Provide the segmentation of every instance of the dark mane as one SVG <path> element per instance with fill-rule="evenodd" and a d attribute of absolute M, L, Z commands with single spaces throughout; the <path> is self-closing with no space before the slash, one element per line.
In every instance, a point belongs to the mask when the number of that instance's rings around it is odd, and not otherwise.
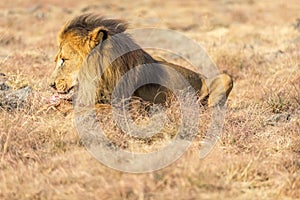
<path fill-rule="evenodd" d="M 110 95 L 115 88 L 121 77 L 131 70 L 132 70 L 132 76 L 125 84 L 121 90 L 126 97 L 130 95 L 125 93 L 129 88 L 133 88 L 144 81 L 151 83 L 151 78 L 156 77 L 160 82 L 164 82 L 164 77 L 168 76 L 165 71 L 158 69 L 154 72 L 153 70 L 137 70 L 133 71 L 132 69 L 138 69 L 138 67 L 144 65 L 149 69 L 153 69 L 153 65 L 158 62 L 146 52 L 126 33 L 121 33 L 113 35 L 99 45 L 91 51 L 86 60 L 82 65 L 83 73 L 80 73 L 79 78 L 79 82 L 84 82 L 81 80 L 95 80 L 94 86 L 95 85 L 99 86 L 98 90 L 100 90 L 98 96 L 100 101 L 105 101 L 102 97 L 108 98 L 110 102 Z M 86 86 L 90 83 L 85 83 L 84 86 Z M 97 79 L 93 78 L 96 74 Z M 87 75 L 87 73 L 92 72 L 91 74 Z M 91 91 L 87 89 L 86 91 Z"/>
<path fill-rule="evenodd" d="M 93 14 L 85 14 L 75 18 L 66 25 L 61 33 L 62 35 L 67 33 L 70 32 L 74 32 L 81 36 L 87 36 L 88 32 L 98 27 L 104 26 L 108 31 L 110 35 L 114 35 L 123 32 L 127 29 L 128 24 L 124 21 L 119 19 L 108 19 L 102 16 L 97 15 Z"/>

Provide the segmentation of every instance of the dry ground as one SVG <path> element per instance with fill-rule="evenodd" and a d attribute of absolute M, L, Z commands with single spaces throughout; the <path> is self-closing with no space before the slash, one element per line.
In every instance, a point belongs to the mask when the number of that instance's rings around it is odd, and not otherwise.
<path fill-rule="evenodd" d="M 0 199 L 192 199 L 300 199 L 300 37 L 300 0 L 280 1 L 233 0 L 173 1 L 119 1 L 115 0 L 105 1 L 67 1 L 49 0 L 38 3 L 32 0 L 25 1 L 19 0 L 14 1 L 2 0 L 0 4 L 0 72 L 7 74 L 16 88 L 29 85 L 37 91 L 31 107 L 17 112 L 0 111 Z M 118 17 L 128 20 L 131 28 L 153 27 L 168 28 L 181 32 L 200 43 L 209 53 L 222 71 L 226 71 L 234 77 L 235 85 L 229 99 L 223 135 L 212 153 L 202 161 L 197 158 L 200 145 L 196 144 L 177 161 L 170 166 L 159 171 L 143 174 L 131 174 L 119 172 L 102 165 L 89 154 L 82 145 L 72 123 L 72 113 L 44 106 L 41 96 L 48 97 L 51 93 L 46 82 L 54 67 L 53 58 L 57 49 L 56 42 L 56 35 L 65 21 L 83 12 L 94 12 L 109 16 Z M 198 132 L 205 131 L 203 126 Z"/>

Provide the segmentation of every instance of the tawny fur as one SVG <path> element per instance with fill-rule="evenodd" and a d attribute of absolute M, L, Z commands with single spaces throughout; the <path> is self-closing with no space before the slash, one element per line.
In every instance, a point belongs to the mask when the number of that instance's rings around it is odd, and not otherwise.
<path fill-rule="evenodd" d="M 199 98 L 204 99 L 208 99 L 208 106 L 223 105 L 225 102 L 233 86 L 233 82 L 230 76 L 226 74 L 220 74 L 208 82 L 204 76 L 186 68 L 163 61 L 156 60 L 145 51 L 137 44 L 133 40 L 125 31 L 127 27 L 127 23 L 121 20 L 109 19 L 100 16 L 90 14 L 86 14 L 75 18 L 66 24 L 59 34 L 58 41 L 60 49 L 55 59 L 57 63 L 63 62 L 63 65 L 57 65 L 52 77 L 51 85 L 55 87 L 60 93 L 66 93 L 76 85 L 79 84 L 79 101 L 91 103 L 94 102 L 101 102 L 110 103 L 112 94 L 119 80 L 130 70 L 134 69 L 133 74 L 123 87 L 138 89 L 132 94 L 151 102 L 162 103 L 167 99 L 164 95 L 159 96 L 158 93 L 162 92 L 169 92 L 169 89 L 158 84 L 148 84 L 139 88 L 135 88 L 139 83 L 150 81 L 145 79 L 152 78 L 165 85 L 172 84 L 171 88 L 179 86 L 179 90 L 184 85 L 190 85 L 197 93 Z M 179 79 L 175 72 L 177 72 L 182 79 Z M 139 69 L 140 65 L 144 66 L 143 70 Z"/>

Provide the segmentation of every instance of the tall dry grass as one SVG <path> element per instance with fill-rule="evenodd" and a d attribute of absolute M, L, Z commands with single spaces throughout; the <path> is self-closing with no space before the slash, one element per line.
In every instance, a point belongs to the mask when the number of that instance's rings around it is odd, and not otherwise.
<path fill-rule="evenodd" d="M 35 91 L 31 103 L 26 107 L 11 112 L 0 108 L 0 199 L 176 199 L 300 199 L 300 67 L 299 40 L 300 34 L 297 24 L 300 6 L 298 0 L 293 0 L 288 3 L 279 1 L 196 1 L 183 1 L 162 2 L 154 0 L 147 3 L 119 1 L 97 2 L 90 0 L 84 2 L 78 1 L 67 2 L 47 0 L 40 4 L 30 1 L 19 2 L 9 1 L 0 2 L 0 72 L 7 74 L 17 89 L 29 84 Z M 132 22 L 131 27 L 150 27 L 170 28 L 180 31 L 199 42 L 205 48 L 222 71 L 226 71 L 234 77 L 234 88 L 229 97 L 223 133 L 219 142 L 209 156 L 202 160 L 198 158 L 201 141 L 207 130 L 206 124 L 210 116 L 209 112 L 201 112 L 201 126 L 191 148 L 178 160 L 171 165 L 161 170 L 144 174 L 135 174 L 123 173 L 109 168 L 98 162 L 87 152 L 78 135 L 72 120 L 73 116 L 72 106 L 64 101 L 59 107 L 49 106 L 46 102 L 52 94 L 47 85 L 47 80 L 54 66 L 53 59 L 56 49 L 56 34 L 65 21 L 73 16 L 86 11 L 122 17 Z M 100 109 L 99 118 L 114 141 L 123 148 L 150 148 L 154 143 L 149 140 L 136 140 L 125 135 L 117 129 L 110 128 L 113 124 L 110 107 Z M 173 133 L 176 128 L 176 121 L 168 126 L 161 135 L 157 135 L 154 141 L 158 142 Z M 131 111 L 138 124 L 147 123 L 148 116 L 137 110 Z M 178 112 L 175 102 L 168 110 L 169 114 Z"/>

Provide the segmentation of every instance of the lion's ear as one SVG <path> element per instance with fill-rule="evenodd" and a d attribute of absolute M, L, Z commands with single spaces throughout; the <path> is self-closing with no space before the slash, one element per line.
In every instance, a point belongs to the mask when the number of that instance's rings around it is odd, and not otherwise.
<path fill-rule="evenodd" d="M 88 38 L 89 46 L 91 46 L 93 48 L 108 38 L 108 30 L 106 28 L 102 27 L 98 27 L 89 32 Z"/>

